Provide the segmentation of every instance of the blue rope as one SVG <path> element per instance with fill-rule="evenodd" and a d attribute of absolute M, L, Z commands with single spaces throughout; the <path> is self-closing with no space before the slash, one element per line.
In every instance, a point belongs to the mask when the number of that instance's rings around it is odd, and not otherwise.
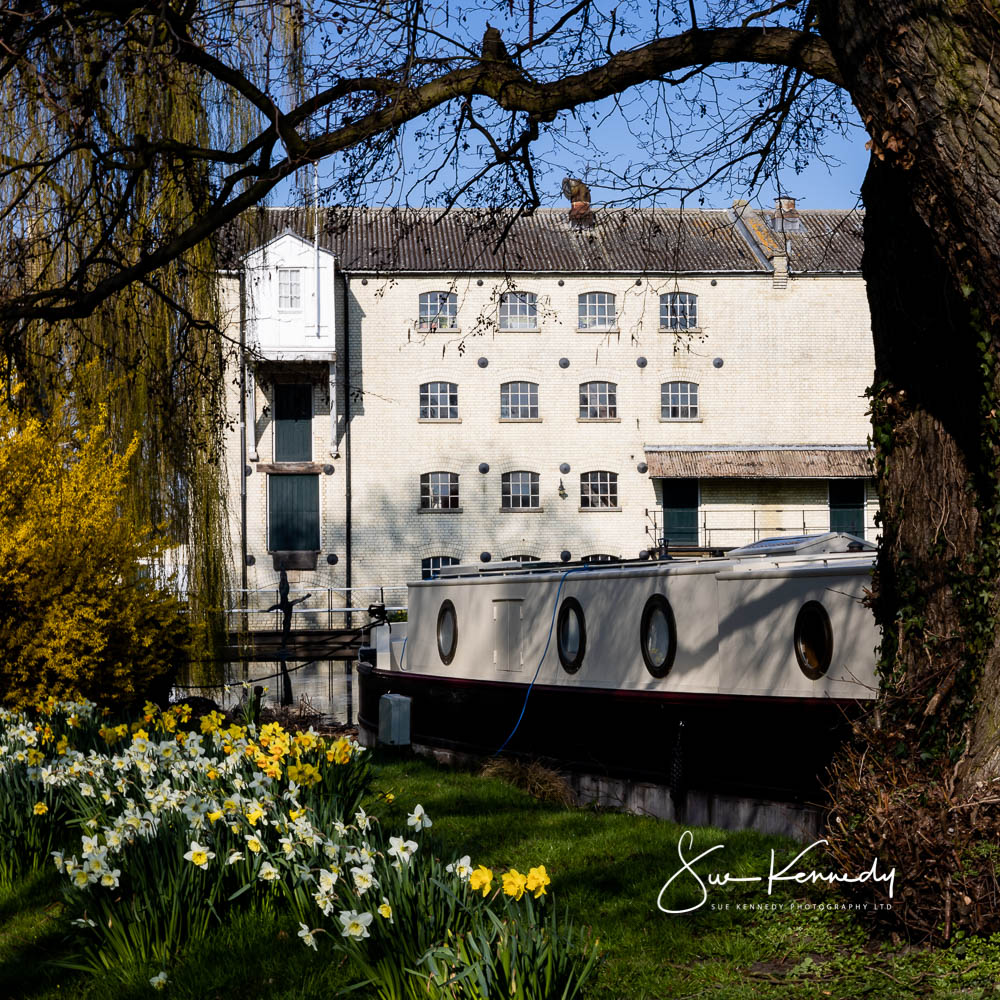
<path fill-rule="evenodd" d="M 524 716 L 530 695 L 549 647 L 559 605 L 559 597 L 564 583 L 568 576 L 573 573 L 588 570 L 590 566 L 580 566 L 567 570 L 563 575 L 557 588 L 551 620 L 546 643 L 534 675 L 527 689 L 521 711 L 518 719 L 510 733 L 499 748 L 492 756 L 497 756 L 503 751 L 515 734 Z"/>

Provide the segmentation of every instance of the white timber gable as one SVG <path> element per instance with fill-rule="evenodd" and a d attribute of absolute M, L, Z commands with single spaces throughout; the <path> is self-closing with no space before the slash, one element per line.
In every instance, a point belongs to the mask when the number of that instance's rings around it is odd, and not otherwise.
<path fill-rule="evenodd" d="M 265 359 L 275 361 L 335 361 L 334 257 L 330 252 L 291 232 L 287 232 L 245 256 L 247 308 L 246 344 L 249 350 Z"/>

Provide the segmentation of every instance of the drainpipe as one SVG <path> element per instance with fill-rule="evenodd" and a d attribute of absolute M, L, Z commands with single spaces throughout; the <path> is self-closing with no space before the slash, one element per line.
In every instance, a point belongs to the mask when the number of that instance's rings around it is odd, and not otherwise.
<path fill-rule="evenodd" d="M 348 606 L 352 606 L 353 598 L 351 593 L 352 581 L 352 471 L 350 426 L 351 428 L 350 335 L 349 302 L 350 275 L 342 271 L 344 278 L 344 360 L 342 365 L 344 392 L 344 422 L 345 488 L 345 582 L 348 593 Z M 352 625 L 352 615 L 348 612 L 345 624 L 349 629 Z"/>
<path fill-rule="evenodd" d="M 239 475 L 240 479 L 241 523 L 240 539 L 241 545 L 241 603 L 244 609 L 247 605 L 248 578 L 247 557 L 247 486 L 246 482 L 247 454 L 247 373 L 245 352 L 246 302 L 246 278 L 245 271 L 242 267 L 239 272 L 239 303 L 240 311 L 239 326 L 240 348 L 240 438 L 241 442 Z M 248 629 L 248 620 L 245 612 L 241 621 L 241 631 L 245 633 Z"/>

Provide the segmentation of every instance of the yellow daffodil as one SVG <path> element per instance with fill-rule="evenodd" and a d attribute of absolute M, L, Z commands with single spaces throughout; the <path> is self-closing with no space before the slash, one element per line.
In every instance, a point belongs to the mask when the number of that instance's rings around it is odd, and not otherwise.
<path fill-rule="evenodd" d="M 551 882 L 544 865 L 529 869 L 525 887 L 528 891 L 533 893 L 535 898 L 539 898 L 546 893 L 546 888 Z"/>
<path fill-rule="evenodd" d="M 40 801 L 35 803 L 33 810 L 34 815 L 45 815 L 48 811 L 48 806 L 44 802 Z"/>
<path fill-rule="evenodd" d="M 505 895 L 511 896 L 516 900 L 520 900 L 525 890 L 526 884 L 526 877 L 520 873 L 515 869 L 512 869 L 502 876 L 503 891 Z"/>
<path fill-rule="evenodd" d="M 472 873 L 469 878 L 469 885 L 473 891 L 482 891 L 484 898 L 488 895 L 492 887 L 493 872 L 480 864 Z"/>

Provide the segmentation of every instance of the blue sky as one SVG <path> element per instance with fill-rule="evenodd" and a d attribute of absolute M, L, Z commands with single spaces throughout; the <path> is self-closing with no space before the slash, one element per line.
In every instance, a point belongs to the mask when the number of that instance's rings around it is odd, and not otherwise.
<path fill-rule="evenodd" d="M 759 95 L 770 96 L 767 87 L 758 92 L 737 67 L 718 66 L 682 96 L 678 87 L 658 96 L 654 88 L 627 92 L 617 104 L 610 99 L 561 117 L 576 133 L 558 136 L 559 124 L 534 147 L 540 169 L 539 190 L 544 204 L 561 205 L 560 181 L 566 176 L 579 176 L 590 182 L 595 205 L 628 197 L 628 182 L 617 191 L 602 184 L 602 170 L 651 182 L 652 171 L 635 172 L 634 164 L 669 162 L 671 144 L 681 157 L 712 143 L 710 131 L 700 131 L 711 118 L 712 101 L 718 101 L 734 132 L 754 109 Z M 846 108 L 845 136 L 831 131 L 822 145 L 828 163 L 808 157 L 796 167 L 787 161 L 775 177 L 762 181 L 753 193 L 730 177 L 724 177 L 686 201 L 689 206 L 726 207 L 736 198 L 750 197 L 756 204 L 771 205 L 778 193 L 797 198 L 804 208 L 852 208 L 857 204 L 868 157 L 864 146 L 867 138 L 852 108 Z M 380 163 L 381 176 L 371 178 L 360 200 L 367 204 L 441 204 L 441 183 L 430 187 L 421 184 L 420 156 L 436 152 L 429 128 L 419 144 L 415 136 L 427 122 L 414 122 Z M 513 5 L 507 18 L 507 5 L 488 11 L 457 1 L 449 16 L 460 18 L 462 31 L 473 46 L 489 16 L 511 46 L 523 31 L 523 16 Z M 633 19 L 629 37 L 616 38 L 615 49 L 629 48 L 657 34 L 649 8 L 624 1 Z M 442 172 L 459 184 L 474 173 L 483 161 L 473 133 L 471 147 L 454 169 Z M 277 191 L 273 204 L 312 200 L 312 170 L 302 172 L 298 199 L 292 183 Z M 710 115 L 703 119 L 687 119 L 687 109 L 698 104 L 707 91 Z M 651 151 L 640 147 L 650 128 L 668 139 Z M 320 178 L 335 178 L 344 165 L 332 160 L 320 166 Z M 655 205 L 675 206 L 680 197 L 670 189 L 656 196 Z M 696 0 L 702 25 L 709 19 L 706 0 Z M 549 9 L 549 17 L 563 10 L 562 0 L 553 0 Z M 668 34 L 688 26 L 660 24 L 661 33 Z M 824 108 L 831 116 L 842 117 L 845 111 L 831 104 Z M 655 203 L 646 192 L 637 198 L 640 204 Z M 445 128 L 440 141 L 447 142 L 450 133 Z M 668 113 L 675 116 L 672 124 L 666 125 Z"/>

